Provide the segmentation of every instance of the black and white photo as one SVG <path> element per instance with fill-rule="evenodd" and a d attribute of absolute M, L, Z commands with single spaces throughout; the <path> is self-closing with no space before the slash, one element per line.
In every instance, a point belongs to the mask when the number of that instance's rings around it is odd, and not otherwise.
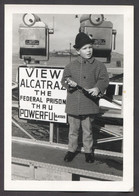
<path fill-rule="evenodd" d="M 5 190 L 72 191 L 133 191 L 133 155 L 134 151 L 133 134 L 133 91 L 134 93 L 133 82 L 134 78 L 133 73 L 134 68 L 133 59 L 133 6 L 127 6 L 65 5 L 20 5 L 5 5 L 5 106 L 5 130 L 4 134 L 5 142 L 5 168 L 4 172 L 5 178 Z"/>

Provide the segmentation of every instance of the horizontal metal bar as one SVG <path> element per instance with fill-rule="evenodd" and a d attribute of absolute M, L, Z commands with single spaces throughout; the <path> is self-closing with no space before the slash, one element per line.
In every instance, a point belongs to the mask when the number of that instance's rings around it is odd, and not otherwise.
<path fill-rule="evenodd" d="M 12 90 L 18 87 L 18 83 L 17 83 L 13 81 L 12 82 Z"/>
<path fill-rule="evenodd" d="M 98 138 L 97 143 L 103 143 L 115 141 L 122 140 L 124 138 L 122 137 L 108 137 L 110 138 L 99 139 Z"/>
<path fill-rule="evenodd" d="M 12 95 L 12 97 L 18 100 L 18 99 L 19 98 L 14 95 Z"/>
<path fill-rule="evenodd" d="M 18 101 L 12 101 L 12 108 L 19 108 L 19 104 Z"/>
<path fill-rule="evenodd" d="M 111 135 L 113 135 L 117 137 L 120 136 L 122 136 L 122 134 L 112 132 L 112 131 L 102 127 L 98 125 L 94 125 L 92 126 L 102 131 Z"/>

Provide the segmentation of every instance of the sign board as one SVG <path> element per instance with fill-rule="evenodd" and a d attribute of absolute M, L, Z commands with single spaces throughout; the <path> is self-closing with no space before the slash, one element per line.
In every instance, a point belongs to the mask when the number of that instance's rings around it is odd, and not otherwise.
<path fill-rule="evenodd" d="M 19 69 L 19 118 L 26 119 L 42 121 L 47 121 L 61 123 L 66 123 L 67 121 L 67 116 L 65 112 L 66 97 L 67 93 L 65 88 L 62 86 L 61 81 L 64 69 L 62 68 L 36 67 L 31 68 L 29 67 L 24 67 L 20 66 Z"/>

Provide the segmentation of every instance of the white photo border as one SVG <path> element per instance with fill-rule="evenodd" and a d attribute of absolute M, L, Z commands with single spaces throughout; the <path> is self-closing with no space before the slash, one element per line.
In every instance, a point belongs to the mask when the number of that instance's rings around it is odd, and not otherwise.
<path fill-rule="evenodd" d="M 51 191 L 119 191 L 133 191 L 133 164 L 134 166 L 133 157 L 134 152 L 133 145 L 134 130 L 133 123 L 134 118 L 133 114 L 134 110 L 133 105 L 134 96 L 133 98 L 134 90 L 134 74 L 133 43 L 134 37 L 133 39 L 134 10 L 134 6 L 114 5 L 115 6 L 107 5 L 93 5 L 95 6 L 89 5 L 36 5 L 30 4 L 25 5 L 16 4 L 14 5 L 10 4 L 5 5 L 5 22 L 4 20 L 5 27 L 4 32 L 5 38 L 5 42 L 4 71 L 5 75 L 4 87 L 5 113 L 4 120 L 5 118 L 4 127 L 4 190 L 19 190 L 26 191 L 24 190 Z M 92 181 L 88 182 L 84 181 L 77 182 L 53 181 L 53 183 L 50 181 L 17 181 L 11 180 L 11 121 L 12 117 L 10 112 L 12 104 L 11 102 L 12 98 L 11 90 L 12 88 L 11 84 L 12 78 L 12 15 L 19 13 L 38 13 L 38 9 L 40 14 L 79 14 L 92 13 L 96 14 L 100 13 L 107 14 L 123 14 L 124 16 L 124 77 L 124 88 L 123 92 L 124 96 L 124 107 L 123 111 L 124 119 L 124 129 L 123 152 L 124 156 L 123 165 L 123 181 L 115 182 L 96 181 Z"/>

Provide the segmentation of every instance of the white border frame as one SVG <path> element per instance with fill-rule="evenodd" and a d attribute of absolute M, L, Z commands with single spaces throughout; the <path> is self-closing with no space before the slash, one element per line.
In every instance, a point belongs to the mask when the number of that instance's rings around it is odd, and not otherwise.
<path fill-rule="evenodd" d="M 5 75 L 4 88 L 5 106 L 4 139 L 4 179 L 4 190 L 27 190 L 50 191 L 133 191 L 133 95 L 134 91 L 133 86 L 133 74 L 134 68 L 133 63 L 133 40 L 134 6 L 102 6 L 94 5 L 96 6 L 78 5 L 35 5 L 31 4 L 23 5 L 11 5 L 6 4 L 5 7 L 5 52 L 4 65 Z M 11 87 L 12 75 L 12 14 L 17 13 L 34 13 L 39 11 L 40 15 L 41 13 L 52 14 L 81 14 L 90 13 L 117 14 L 124 14 L 124 97 L 124 108 L 123 112 L 124 118 L 124 141 L 123 139 L 124 158 L 123 165 L 124 163 L 123 172 L 123 181 L 117 182 L 101 182 L 92 181 L 88 182 L 82 181 L 78 182 L 42 181 L 17 181 L 11 180 L 11 116 L 11 93 L 12 85 Z"/>

